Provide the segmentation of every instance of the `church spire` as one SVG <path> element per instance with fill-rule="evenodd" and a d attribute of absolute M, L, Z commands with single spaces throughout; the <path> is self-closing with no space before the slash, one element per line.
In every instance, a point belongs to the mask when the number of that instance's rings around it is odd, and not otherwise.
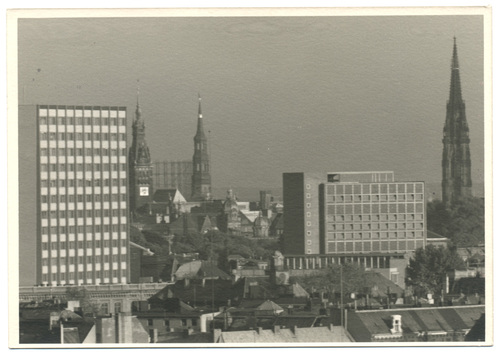
<path fill-rule="evenodd" d="M 463 197 L 471 196 L 471 164 L 469 144 L 469 129 L 466 117 L 465 108 L 465 104 L 462 98 L 459 63 L 458 60 L 456 38 L 454 37 L 453 51 L 451 65 L 451 77 L 449 97 L 447 104 L 447 113 L 443 133 L 442 179 L 442 200 L 446 203 L 452 203 Z"/>
<path fill-rule="evenodd" d="M 199 93 L 198 94 L 198 102 L 199 100 L 198 109 L 198 117 L 197 128 L 196 137 L 200 139 L 205 139 L 204 129 L 203 124 L 203 118 L 201 104 L 201 97 Z"/>
<path fill-rule="evenodd" d="M 137 80 L 137 84 L 136 105 L 136 112 L 135 110 L 136 117 L 137 122 L 141 117 L 141 111 L 139 101 L 140 89 L 139 84 L 139 80 Z"/>
<path fill-rule="evenodd" d="M 210 164 L 207 145 L 208 145 L 207 139 L 204 132 L 202 111 L 201 106 L 201 97 L 198 93 L 198 118 L 196 135 L 194 137 L 193 173 L 192 178 L 192 183 L 191 198 L 194 200 L 211 200 L 211 185 Z"/>
<path fill-rule="evenodd" d="M 457 103 L 462 102 L 461 85 L 460 81 L 460 77 L 458 57 L 456 39 L 454 36 L 454 40 L 453 53 L 451 67 L 451 79 L 449 99 L 450 103 Z"/>

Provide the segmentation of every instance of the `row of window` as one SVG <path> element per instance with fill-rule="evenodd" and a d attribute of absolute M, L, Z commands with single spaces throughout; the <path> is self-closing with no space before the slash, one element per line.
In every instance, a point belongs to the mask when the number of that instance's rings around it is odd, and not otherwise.
<path fill-rule="evenodd" d="M 286 261 L 287 266 L 293 269 L 300 269 L 304 268 L 308 269 L 313 268 L 323 267 L 327 265 L 354 263 L 358 265 L 361 265 L 367 268 L 390 268 L 390 257 L 380 256 L 363 256 L 359 257 L 337 256 L 327 256 L 329 257 L 297 258 L 287 258 Z"/>
<path fill-rule="evenodd" d="M 415 221 L 420 221 L 424 220 L 424 214 L 378 214 L 372 215 L 368 214 L 364 215 L 358 215 L 335 215 L 330 218 L 336 222 L 361 221 Z"/>
<path fill-rule="evenodd" d="M 85 210 L 72 210 L 46 211 L 41 211 L 41 218 L 45 219 L 49 218 L 54 219 L 76 218 L 75 217 L 79 218 L 106 217 L 120 217 L 118 216 L 127 217 L 127 209 L 102 209 L 104 210 L 96 209 L 87 209 Z"/>
<path fill-rule="evenodd" d="M 123 156 L 126 156 L 127 153 L 126 148 L 119 148 L 121 149 L 113 148 L 69 148 L 40 148 L 40 156 L 56 156 L 64 157 L 66 156 L 70 157 L 77 156 L 114 156 L 118 156 L 118 153 Z"/>
<path fill-rule="evenodd" d="M 110 225 L 106 224 L 102 225 L 101 224 L 95 225 L 90 225 L 88 224 L 85 226 L 80 225 L 76 226 L 61 226 L 41 227 L 41 234 L 44 235 L 52 234 L 51 235 L 71 234 L 80 233 L 78 234 L 89 233 L 96 233 L 123 232 L 127 231 L 126 225 L 118 225 Z"/>
<path fill-rule="evenodd" d="M 400 204 L 388 203 L 386 204 L 355 204 L 351 205 L 345 204 L 346 205 L 335 204 L 327 206 L 327 211 L 328 215 L 363 214 L 393 213 L 423 213 L 423 203 L 412 203 Z"/>
<path fill-rule="evenodd" d="M 70 172 L 78 171 L 79 172 L 85 171 L 93 171 L 97 172 L 101 171 L 105 172 L 110 171 L 116 172 L 117 171 L 126 171 L 127 167 L 126 163 L 120 163 L 122 164 L 114 163 L 94 163 L 96 164 L 88 163 L 84 164 L 80 163 L 75 164 L 71 163 L 66 164 L 66 163 L 57 164 L 53 163 L 54 164 L 40 164 L 40 171 L 43 172 L 61 172 L 65 172 L 66 170 Z"/>
<path fill-rule="evenodd" d="M 417 229 L 424 229 L 424 223 L 366 223 L 360 224 L 337 224 L 329 225 L 329 230 L 374 230 L 399 230 L 406 229 L 410 230 Z"/>
<path fill-rule="evenodd" d="M 104 178 L 103 179 L 97 178 L 94 179 L 50 179 L 52 180 L 42 179 L 40 181 L 40 186 L 43 187 L 91 187 L 95 187 L 124 186 L 128 185 L 125 178 L 120 179 L 114 178 L 112 179 Z"/>
<path fill-rule="evenodd" d="M 383 241 L 361 242 L 328 242 L 328 253 L 357 252 L 385 252 L 389 251 L 396 252 L 405 252 L 409 250 L 414 250 L 424 245 L 424 242 L 421 238 L 420 240 L 406 241 Z"/>
<path fill-rule="evenodd" d="M 126 141 L 127 138 L 125 133 L 101 133 L 79 132 L 74 133 L 70 132 L 58 132 L 60 133 L 52 132 L 40 132 L 39 136 L 40 140 L 59 141 L 74 141 L 72 140 L 81 141 L 119 141 Z"/>
<path fill-rule="evenodd" d="M 423 201 L 423 194 L 390 194 L 388 195 L 348 195 L 332 196 L 328 198 L 328 202 L 341 202 L 339 203 L 348 202 L 371 202 L 369 201 L 378 202 L 384 202 L 391 201 L 389 202 L 400 201 Z"/>
<path fill-rule="evenodd" d="M 331 195 L 352 194 L 368 194 L 407 193 L 423 193 L 423 183 L 393 183 L 391 184 L 363 184 L 347 185 L 335 184 L 327 185 L 327 193 Z"/>
<path fill-rule="evenodd" d="M 95 263 L 97 264 L 102 262 L 107 263 L 111 262 L 115 263 L 120 262 L 127 262 L 127 255 L 125 254 L 123 255 L 106 255 L 84 256 L 77 256 L 79 257 L 72 256 L 67 258 L 65 257 L 60 257 L 56 259 L 52 260 L 52 264 L 66 265 L 66 261 L 70 265 L 76 265 L 76 263 L 81 265 L 86 263 L 91 264 Z M 49 259 L 43 257 L 42 262 L 42 266 L 49 266 Z"/>
<path fill-rule="evenodd" d="M 105 248 L 114 247 L 127 247 L 127 240 L 125 239 L 120 240 L 114 239 L 112 240 L 102 240 L 104 241 L 99 240 L 91 241 L 93 240 L 81 241 L 72 241 L 64 242 L 66 241 L 54 242 L 49 242 L 51 243 L 46 242 L 42 243 L 42 250 L 48 250 L 49 245 L 52 250 L 65 249 L 67 247 L 70 249 L 74 249 L 77 247 L 78 249 L 91 248 L 95 247 L 96 248 L 100 248 L 101 246 Z"/>
<path fill-rule="evenodd" d="M 102 278 L 108 278 L 112 276 L 114 278 L 119 278 L 121 273 L 121 276 L 126 276 L 126 271 L 124 270 L 117 270 L 97 270 L 95 271 L 89 271 L 85 272 L 81 271 L 77 273 L 78 280 L 83 280 L 86 275 L 86 279 L 93 279 L 94 277 L 98 279 Z M 57 281 L 58 279 L 63 280 L 66 280 L 66 272 L 60 272 L 58 277 L 57 273 L 51 273 L 51 281 Z M 75 280 L 75 272 L 67 272 L 67 280 Z M 49 274 L 42 274 L 42 282 L 48 282 Z"/>
<path fill-rule="evenodd" d="M 203 172 L 208 172 L 209 170 L 209 168 L 208 164 L 202 163 L 204 164 L 201 164 L 197 163 L 196 166 L 196 171 L 200 172 L 202 167 L 203 171 L 202 169 Z"/>
<path fill-rule="evenodd" d="M 106 125 L 126 125 L 126 120 L 123 116 L 119 118 L 117 117 L 64 117 L 66 116 L 57 117 L 52 116 L 50 117 L 40 117 L 39 120 L 40 125 L 47 125 L 45 124 L 54 125 Z"/>
<path fill-rule="evenodd" d="M 402 232 L 404 231 L 382 232 L 372 232 L 334 233 L 328 233 L 328 239 L 337 240 L 362 239 L 366 239 L 370 240 L 375 239 L 405 239 L 424 238 L 424 232 L 420 230 L 421 231 Z"/>
<path fill-rule="evenodd" d="M 170 320 L 166 319 L 162 320 L 158 320 L 156 323 L 156 326 L 158 326 L 158 322 L 161 322 L 163 326 L 167 327 L 168 329 L 171 325 L 171 324 Z M 188 326 L 188 319 L 181 319 L 179 320 L 178 320 L 181 326 L 186 327 L 184 326 Z M 195 319 L 190 319 L 190 326 L 197 326 L 198 324 L 197 319 L 193 318 Z M 148 326 L 153 326 L 155 322 L 154 321 L 153 319 L 148 319 Z"/>
<path fill-rule="evenodd" d="M 81 194 L 73 195 L 68 195 L 60 194 L 59 198 L 55 195 L 50 196 L 42 195 L 41 198 L 42 203 L 56 203 L 58 202 L 63 203 L 67 202 L 69 203 L 80 202 L 78 203 L 87 202 L 109 202 L 109 201 L 113 202 L 126 201 L 126 194 L 120 194 L 122 195 L 114 194 L 110 194 L 106 193 L 102 195 L 102 199 L 100 194 L 89 194 L 85 195 Z M 67 201 L 65 200 L 67 196 Z"/>

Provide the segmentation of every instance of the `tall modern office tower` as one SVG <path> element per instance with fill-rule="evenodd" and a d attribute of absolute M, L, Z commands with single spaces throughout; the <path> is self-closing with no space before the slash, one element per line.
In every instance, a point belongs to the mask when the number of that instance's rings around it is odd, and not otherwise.
<path fill-rule="evenodd" d="M 459 67 L 456 40 L 454 37 L 454 43 L 451 70 L 451 78 L 449 99 L 447 103 L 447 111 L 445 124 L 443 132 L 442 180 L 442 198 L 444 203 L 452 203 L 460 198 L 472 195 L 471 166 L 469 129 L 465 112 L 465 104 L 462 98 Z"/>
<path fill-rule="evenodd" d="M 198 114 L 197 131 L 194 140 L 193 170 L 192 179 L 192 184 L 191 199 L 195 201 L 211 200 L 211 184 L 210 165 L 206 134 L 205 136 L 203 125 L 203 119 L 201 107 L 201 97 L 199 97 L 199 105 Z"/>
<path fill-rule="evenodd" d="M 20 162 L 20 171 L 28 174 L 24 183 L 20 183 L 21 190 L 32 180 L 36 181 L 36 215 L 31 217 L 37 228 L 20 227 L 23 239 L 35 232 L 37 243 L 37 284 L 54 285 L 108 284 L 126 283 L 128 279 L 128 208 L 126 107 L 58 106 L 39 105 L 20 108 L 19 119 L 25 122 L 36 120 L 36 137 L 34 147 L 20 147 L 21 150 L 35 153 L 36 162 L 32 168 Z M 20 193 L 20 208 L 30 210 L 30 202 Z"/>
<path fill-rule="evenodd" d="M 145 124 L 139 104 L 138 97 L 137 98 L 137 104 L 135 114 L 135 119 L 132 126 L 132 144 L 129 151 L 130 177 L 130 208 L 133 213 L 139 208 L 149 203 L 153 195 L 152 186 L 153 175 L 152 162 L 148 146 L 145 137 Z"/>

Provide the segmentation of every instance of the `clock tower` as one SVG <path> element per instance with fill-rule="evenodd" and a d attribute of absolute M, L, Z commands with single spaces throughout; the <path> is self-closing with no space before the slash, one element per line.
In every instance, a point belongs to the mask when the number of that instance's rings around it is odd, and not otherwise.
<path fill-rule="evenodd" d="M 135 119 L 132 126 L 132 144 L 129 153 L 129 171 L 130 201 L 130 209 L 132 214 L 142 207 L 146 205 L 151 201 L 152 195 L 152 166 L 150 153 L 145 138 L 145 124 L 139 104 L 138 96 L 135 114 Z"/>

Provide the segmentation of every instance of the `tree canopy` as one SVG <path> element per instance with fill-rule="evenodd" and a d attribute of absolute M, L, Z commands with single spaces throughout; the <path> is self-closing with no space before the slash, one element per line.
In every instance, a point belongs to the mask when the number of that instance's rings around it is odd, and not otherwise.
<path fill-rule="evenodd" d="M 437 247 L 433 245 L 429 245 L 425 248 L 420 248 L 416 250 L 414 255 L 409 261 L 406 271 L 406 286 L 413 286 L 413 290 L 416 295 L 426 295 L 427 293 L 440 294 L 445 284 L 445 278 L 447 271 L 464 268 L 464 262 L 457 253 L 455 248 L 446 248 L 442 246 Z"/>
<path fill-rule="evenodd" d="M 335 264 L 324 270 L 318 270 L 313 274 L 301 277 L 293 277 L 292 282 L 297 282 L 307 290 L 310 292 L 319 291 L 324 291 L 330 293 L 337 293 L 341 292 L 341 280 L 343 280 L 343 293 L 361 293 L 365 292 L 367 281 L 367 275 L 364 268 L 354 263 L 346 263 L 342 265 Z"/>
<path fill-rule="evenodd" d="M 471 197 L 459 200 L 449 205 L 444 204 L 442 201 L 436 200 L 428 203 L 427 208 L 427 228 L 432 231 L 448 238 L 458 247 L 463 247 L 476 246 L 484 243 L 485 228 L 484 224 L 485 220 L 484 211 L 484 200 L 480 198 Z"/>

